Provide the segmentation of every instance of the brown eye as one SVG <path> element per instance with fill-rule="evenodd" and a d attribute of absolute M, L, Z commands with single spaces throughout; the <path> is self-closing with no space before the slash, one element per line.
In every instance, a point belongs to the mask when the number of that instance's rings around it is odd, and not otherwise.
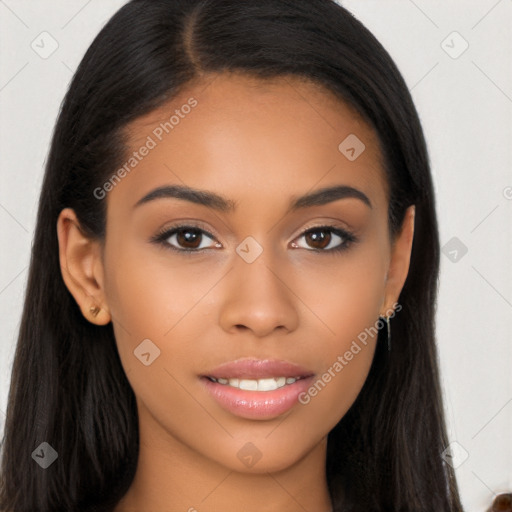
<path fill-rule="evenodd" d="M 157 235 L 153 238 L 153 242 L 161 244 L 172 250 L 184 253 L 202 252 L 202 249 L 206 249 L 216 247 L 220 247 L 220 244 L 216 242 L 208 244 L 207 239 L 214 241 L 214 236 L 210 233 L 196 226 L 183 225 L 168 229 Z"/>
<path fill-rule="evenodd" d="M 357 241 L 356 237 L 347 231 L 331 226 L 318 226 L 305 231 L 299 238 L 305 238 L 306 245 L 300 245 L 296 243 L 291 244 L 295 247 L 311 249 L 325 253 L 342 251 L 348 248 L 349 245 Z"/>
<path fill-rule="evenodd" d="M 331 233 L 324 229 L 317 229 L 309 232 L 304 235 L 309 245 L 316 249 L 325 249 L 329 244 L 332 238 Z"/>
<path fill-rule="evenodd" d="M 202 234 L 199 230 L 195 229 L 187 228 L 182 228 L 176 231 L 176 240 L 179 245 L 186 248 L 196 249 L 199 247 Z"/>

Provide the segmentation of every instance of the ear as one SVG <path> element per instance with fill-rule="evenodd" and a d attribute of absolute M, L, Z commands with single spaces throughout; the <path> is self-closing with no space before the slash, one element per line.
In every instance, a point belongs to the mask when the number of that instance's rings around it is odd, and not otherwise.
<path fill-rule="evenodd" d="M 395 239 L 392 245 L 391 256 L 389 267 L 386 279 L 384 306 L 386 307 L 385 311 L 381 316 L 388 316 L 398 301 L 399 296 L 404 285 L 409 269 L 411 252 L 414 233 L 415 205 L 411 205 L 406 211 L 401 230 Z"/>
<path fill-rule="evenodd" d="M 106 303 L 104 291 L 104 277 L 100 243 L 86 236 L 81 228 L 74 211 L 70 208 L 65 208 L 60 212 L 57 222 L 57 230 L 59 245 L 59 253 L 60 265 L 63 279 L 68 289 L 75 299 L 81 310 L 84 317 L 92 323 L 99 325 L 104 325 L 109 323 L 111 319 L 110 312 Z"/>

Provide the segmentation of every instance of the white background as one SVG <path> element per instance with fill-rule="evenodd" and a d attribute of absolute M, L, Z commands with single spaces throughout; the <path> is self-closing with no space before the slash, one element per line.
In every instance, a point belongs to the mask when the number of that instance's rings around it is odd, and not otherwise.
<path fill-rule="evenodd" d="M 512 43 L 512 0 L 451 1 L 403 0 L 348 0 L 341 3 L 371 30 L 393 57 L 411 90 L 423 126 L 431 158 L 442 246 L 455 236 L 459 247 L 456 257 L 449 245 L 442 257 L 437 323 L 442 379 L 450 440 L 459 443 L 455 455 L 456 471 L 466 511 L 483 511 L 492 503 L 493 494 L 512 490 L 512 337 L 510 327 L 512 320 Z M 125 0 L 57 0 L 38 2 L 23 0 L 0 0 L 0 43 L 2 51 L 0 74 L 0 237 L 1 253 L 0 276 L 0 311 L 2 335 L 0 339 L 0 434 L 3 424 L 12 362 L 20 319 L 43 170 L 57 113 L 74 70 L 98 31 Z M 47 31 L 58 44 L 58 49 L 44 60 L 30 47 L 33 42 L 42 46 L 40 33 Z M 454 59 L 444 49 L 456 55 L 467 41 L 468 49 Z M 467 253 L 462 256 L 461 246 L 467 247 Z"/>

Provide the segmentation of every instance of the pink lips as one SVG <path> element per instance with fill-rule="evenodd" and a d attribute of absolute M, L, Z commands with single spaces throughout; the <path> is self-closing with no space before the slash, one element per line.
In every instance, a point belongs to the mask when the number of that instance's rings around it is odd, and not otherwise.
<path fill-rule="evenodd" d="M 209 372 L 206 376 L 217 378 L 238 378 L 257 379 L 282 376 L 287 377 L 305 377 L 313 375 L 313 372 L 306 369 L 296 364 L 286 361 L 270 359 L 263 360 L 248 358 L 222 364 Z"/>
<path fill-rule="evenodd" d="M 245 358 L 223 364 L 202 375 L 201 379 L 207 391 L 218 403 L 224 409 L 239 417 L 250 419 L 272 419 L 286 412 L 298 402 L 298 396 L 310 386 L 314 373 L 306 368 L 287 361 L 277 360 L 261 360 L 250 358 Z M 252 391 L 240 389 L 226 384 L 221 384 L 210 379 L 241 379 L 256 380 L 273 377 L 299 378 L 295 382 L 271 391 Z"/>

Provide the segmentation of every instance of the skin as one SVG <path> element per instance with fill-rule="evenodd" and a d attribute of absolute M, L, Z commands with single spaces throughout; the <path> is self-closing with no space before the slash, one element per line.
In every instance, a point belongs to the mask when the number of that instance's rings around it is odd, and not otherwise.
<path fill-rule="evenodd" d="M 369 372 L 377 337 L 369 337 L 366 345 L 306 406 L 298 403 L 289 412 L 270 420 L 243 419 L 224 410 L 205 391 L 198 376 L 222 363 L 244 357 L 285 359 L 302 365 L 321 376 L 365 329 L 393 310 L 408 273 L 414 223 L 414 206 L 408 209 L 400 236 L 390 241 L 387 222 L 388 199 L 377 135 L 351 108 L 316 85 L 291 77 L 262 82 L 242 75 L 224 74 L 190 87 L 162 108 L 136 120 L 129 128 L 131 152 L 138 149 L 155 127 L 193 96 L 199 104 L 107 194 L 107 228 L 104 242 L 85 238 L 72 208 L 61 211 L 57 225 L 63 279 L 88 321 L 102 326 L 112 321 L 122 364 L 137 399 L 140 434 L 139 462 L 134 482 L 115 512 L 147 511 L 329 511 L 331 507 L 324 471 L 327 435 L 354 402 Z M 215 192 L 237 202 L 237 211 L 228 213 L 179 199 L 163 197 L 133 209 L 135 203 L 155 187 L 177 183 Z M 202 235 L 193 247 L 212 247 L 209 251 L 190 255 L 172 251 L 148 241 L 160 230 L 179 220 L 207 230 L 215 236 Z M 291 213 L 287 207 L 291 199 L 320 188 L 343 184 L 358 188 L 371 200 L 372 208 L 357 198 L 345 198 Z M 344 242 L 337 235 L 323 229 L 315 233 L 328 239 L 317 243 L 303 232 L 326 223 L 352 232 L 358 239 L 342 252 L 320 252 Z M 260 256 L 249 265 L 234 249 L 249 235 L 264 248 Z M 143 339 L 151 339 L 161 354 L 147 367 L 132 353 Z M 350 134 L 356 134 L 367 148 L 352 162 L 337 147 Z M 254 443 L 262 458 L 249 468 L 236 455 L 247 442 Z M 178 248 L 188 248 L 174 236 L 166 240 Z M 89 309 L 96 304 L 102 309 L 95 317 Z"/>

